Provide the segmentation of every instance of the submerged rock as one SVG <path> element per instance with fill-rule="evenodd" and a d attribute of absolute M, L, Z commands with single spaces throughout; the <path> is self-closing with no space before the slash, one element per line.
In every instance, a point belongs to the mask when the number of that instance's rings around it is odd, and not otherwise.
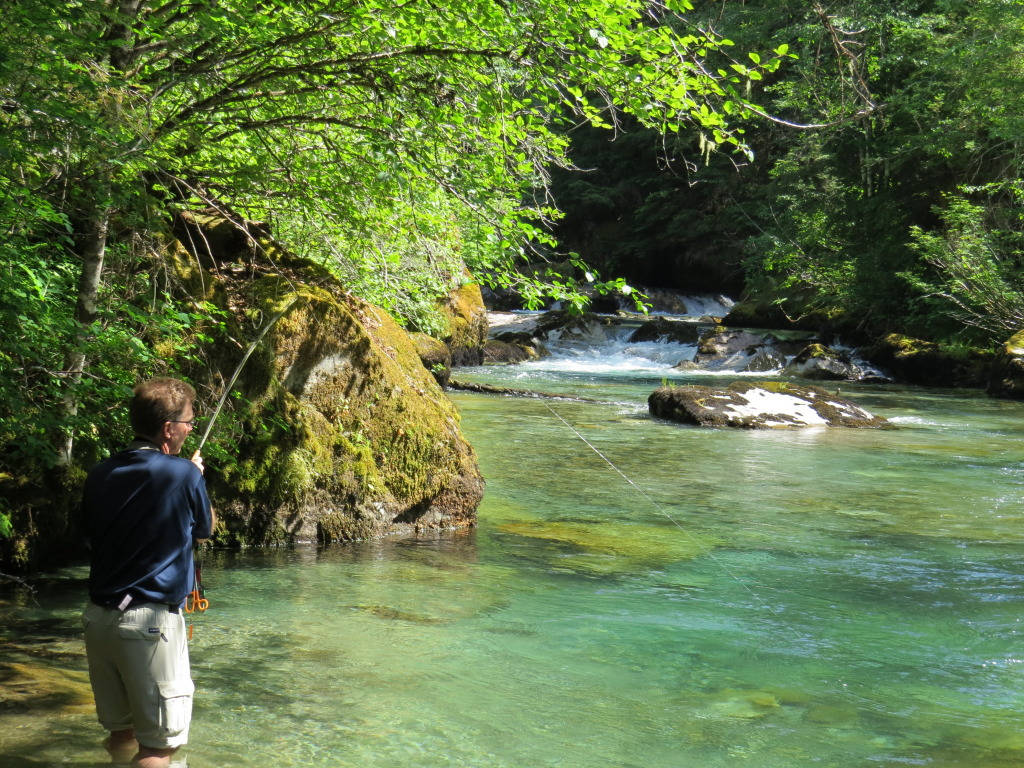
<path fill-rule="evenodd" d="M 753 428 L 824 426 L 876 428 L 888 425 L 885 419 L 871 414 L 847 399 L 834 395 L 819 387 L 798 385 L 786 382 L 761 382 L 735 382 L 726 389 L 715 389 L 703 386 L 662 387 L 654 391 L 648 399 L 650 413 L 658 417 L 700 426 L 719 426 Z"/>
<path fill-rule="evenodd" d="M 66 670 L 35 661 L 31 662 L 7 661 L 0 664 L 0 682 L 3 691 L 0 695 L 0 710 L 8 714 L 12 712 L 43 713 L 58 713 L 62 715 L 86 714 L 94 709 L 93 697 L 86 672 L 79 670 Z M 26 658 L 32 653 L 40 653 L 37 646 L 26 653 Z"/>

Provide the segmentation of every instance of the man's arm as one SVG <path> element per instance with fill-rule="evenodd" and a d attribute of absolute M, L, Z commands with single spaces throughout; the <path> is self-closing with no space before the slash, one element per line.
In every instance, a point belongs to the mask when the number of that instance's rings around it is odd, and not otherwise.
<path fill-rule="evenodd" d="M 203 474 L 204 470 L 204 465 L 200 450 L 196 450 L 190 460 Z M 212 507 L 207 499 L 210 522 L 209 530 L 211 535 L 216 526 L 216 518 Z M 195 543 L 200 544 L 204 543 L 210 540 L 209 538 L 195 539 Z"/>
<path fill-rule="evenodd" d="M 210 518 L 210 526 L 211 536 L 216 524 L 216 518 L 213 510 L 211 505 L 209 510 Z M 200 544 L 204 543 L 210 540 L 209 538 L 203 538 L 201 539 L 196 539 L 194 543 Z"/>

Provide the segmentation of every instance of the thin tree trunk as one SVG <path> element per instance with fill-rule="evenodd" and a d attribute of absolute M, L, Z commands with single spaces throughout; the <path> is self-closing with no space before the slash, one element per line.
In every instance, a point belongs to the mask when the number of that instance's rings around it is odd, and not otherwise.
<path fill-rule="evenodd" d="M 80 245 L 82 263 L 75 314 L 77 329 L 71 344 L 65 368 L 65 383 L 62 401 L 62 413 L 68 428 L 59 451 L 58 462 L 63 465 L 71 465 L 74 445 L 74 419 L 78 411 L 78 388 L 87 364 L 85 350 L 86 338 L 90 328 L 98 315 L 99 291 L 105 255 L 111 210 L 108 181 L 99 199 Z"/>
<path fill-rule="evenodd" d="M 77 248 L 82 260 L 75 314 L 77 327 L 66 358 L 64 390 L 61 405 L 66 430 L 58 450 L 58 464 L 71 465 L 75 438 L 74 424 L 78 413 L 79 397 L 79 386 L 88 364 L 86 349 L 87 336 L 98 315 L 99 292 L 102 276 L 112 208 L 112 172 L 108 165 L 100 173 L 98 179 L 90 190 L 92 205 L 85 222 L 85 227 Z M 103 39 L 107 43 L 110 66 L 117 71 L 124 71 L 131 61 L 130 43 L 132 38 L 131 23 L 137 16 L 144 0 L 117 0 L 108 4 L 116 9 L 115 17 Z M 112 125 L 119 119 L 117 101 L 113 100 L 106 111 Z"/>

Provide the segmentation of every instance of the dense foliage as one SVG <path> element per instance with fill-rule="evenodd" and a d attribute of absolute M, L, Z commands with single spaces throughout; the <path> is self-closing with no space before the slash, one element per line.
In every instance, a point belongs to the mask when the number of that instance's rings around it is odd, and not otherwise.
<path fill-rule="evenodd" d="M 746 137 L 757 160 L 737 168 L 733 159 L 712 157 L 707 165 L 698 164 L 703 149 L 688 136 L 667 142 L 661 133 L 637 131 L 626 141 L 611 142 L 591 131 L 573 144 L 573 159 L 590 173 L 560 173 L 554 193 L 567 212 L 559 234 L 586 256 L 631 279 L 693 289 L 746 287 L 753 295 L 775 301 L 791 319 L 813 314 L 865 336 L 896 330 L 925 338 L 987 344 L 1019 328 L 1024 308 L 1021 279 L 1024 120 L 1019 106 L 1024 100 L 1024 4 L 1019 0 L 833 0 L 749 0 L 742 2 L 700 2 L 690 18 L 735 40 L 738 48 L 786 46 L 800 58 L 765 78 L 764 105 L 775 119 L 760 121 Z"/>
<path fill-rule="evenodd" d="M 545 191 L 549 168 L 563 163 L 569 125 L 616 126 L 624 115 L 669 132 L 694 125 L 707 147 L 743 144 L 724 116 L 749 116 L 743 83 L 777 68 L 781 54 L 752 55 L 719 70 L 705 68 L 703 60 L 729 42 L 686 24 L 687 0 L 428 2 L 245 0 L 16 0 L 5 4 L 0 40 L 0 328 L 4 341 L 0 390 L 0 476 L 3 504 L 30 494 L 53 464 L 70 470 L 99 456 L 122 425 L 119 404 L 135 379 L 202 355 L 207 333 L 217 333 L 218 319 L 210 307 L 182 296 L 166 260 L 166 232 L 178 211 L 211 208 L 245 226 L 266 225 L 299 254 L 323 263 L 363 294 L 429 329 L 432 303 L 462 277 L 462 264 L 535 298 L 545 287 L 518 275 L 512 265 L 532 248 L 540 257 L 551 243 L 542 226 L 557 215 Z M 571 276 L 552 287 L 556 293 L 578 301 Z"/>

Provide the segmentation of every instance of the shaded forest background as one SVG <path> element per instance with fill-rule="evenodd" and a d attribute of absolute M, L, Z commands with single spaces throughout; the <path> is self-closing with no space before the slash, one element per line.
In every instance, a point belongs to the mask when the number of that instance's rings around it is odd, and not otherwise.
<path fill-rule="evenodd" d="M 471 275 L 535 308 L 557 301 L 579 310 L 594 295 L 636 297 L 629 284 L 742 296 L 749 317 L 764 324 L 828 327 L 856 344 L 893 331 L 954 348 L 990 348 L 1024 327 L 1024 179 L 1024 32 L 1022 0 L 785 0 L 514 2 L 387 3 L 149 0 L 18 0 L 5 7 L 0 49 L 0 562 L 18 557 L 2 545 L 15 531 L 39 527 L 24 505 L 64 493 L 126 430 L 122 404 L 135 381 L 157 373 L 177 375 L 205 364 L 214 341 L 244 348 L 266 319 L 238 310 L 228 339 L 227 308 L 191 296 L 171 268 L 171 232 L 184 213 L 201 211 L 230 219 L 258 246 L 270 233 L 291 255 L 327 270 L 353 294 L 383 307 L 409 329 L 443 336 L 440 301 Z M 247 404 L 229 399 L 223 429 L 243 423 Z M 204 388 L 199 397 L 208 410 L 225 393 Z M 235 457 L 211 444 L 212 459 L 229 464 Z"/>
<path fill-rule="evenodd" d="M 757 119 L 744 124 L 753 160 L 707 151 L 695 134 L 666 135 L 626 124 L 618 137 L 585 125 L 572 133 L 571 158 L 584 172 L 555 172 L 555 199 L 567 215 L 557 226 L 558 238 L 603 271 L 643 285 L 748 296 L 766 322 L 816 327 L 826 322 L 860 344 L 889 331 L 952 344 L 987 345 L 1020 329 L 1022 317 L 1022 140 L 1024 136 L 1024 6 L 1019 2 L 896 1 L 814 2 L 748 0 L 699 3 L 690 18 L 731 38 L 739 51 L 785 46 L 798 57 L 756 83 L 758 103 L 774 120 Z"/>

